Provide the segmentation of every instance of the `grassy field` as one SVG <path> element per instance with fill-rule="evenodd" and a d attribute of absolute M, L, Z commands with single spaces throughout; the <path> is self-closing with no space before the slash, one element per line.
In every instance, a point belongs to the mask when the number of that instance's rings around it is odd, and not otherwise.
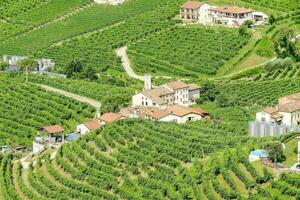
<path fill-rule="evenodd" d="M 284 155 L 285 155 L 287 159 L 282 163 L 285 166 L 290 167 L 297 163 L 298 162 L 297 158 L 297 154 L 296 151 L 297 153 L 298 144 L 298 140 L 294 138 L 295 139 L 290 140 L 286 143 L 285 144 L 286 149 L 284 151 Z"/>

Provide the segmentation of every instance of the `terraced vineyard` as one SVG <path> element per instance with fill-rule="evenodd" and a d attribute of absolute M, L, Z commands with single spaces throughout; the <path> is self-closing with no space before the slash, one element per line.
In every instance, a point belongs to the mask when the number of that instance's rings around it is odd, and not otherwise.
<path fill-rule="evenodd" d="M 145 121 L 130 120 L 125 122 L 113 123 L 96 132 L 92 133 L 76 142 L 63 145 L 57 152 L 56 157 L 52 160 L 48 154 L 40 155 L 35 164 L 26 169 L 22 168 L 20 163 L 12 162 L 12 157 L 8 155 L 0 157 L 1 164 L 0 173 L 0 193 L 5 199 L 134 199 L 230 199 L 265 198 L 290 199 L 297 194 L 299 181 L 295 175 L 283 175 L 279 180 L 265 186 L 260 185 L 273 179 L 272 171 L 260 165 L 249 163 L 242 151 L 226 151 L 223 156 L 213 155 L 206 160 L 201 160 L 200 158 L 225 147 L 237 147 L 247 143 L 247 138 L 237 135 L 227 126 L 221 130 L 214 126 L 202 123 L 181 126 L 171 123 L 160 123 Z M 284 190 L 287 186 L 290 190 Z"/>
<path fill-rule="evenodd" d="M 150 71 L 154 72 L 158 71 L 159 72 L 163 71 L 167 74 L 177 74 L 177 67 L 179 72 L 184 71 L 188 74 L 193 74 L 194 72 L 198 72 L 206 74 L 215 74 L 218 68 L 222 67 L 226 61 L 233 57 L 247 42 L 249 38 L 248 36 L 241 36 L 236 29 L 214 28 L 195 26 L 176 26 L 164 31 L 152 35 L 134 44 L 130 45 L 129 52 L 134 63 L 136 71 L 144 73 Z M 163 70 L 164 63 L 166 63 L 165 70 Z M 167 67 L 172 65 L 171 69 Z"/>
<path fill-rule="evenodd" d="M 220 84 L 219 87 L 221 92 L 225 95 L 238 97 L 238 104 L 243 105 L 256 104 L 265 106 L 268 105 L 275 105 L 280 97 L 295 93 L 300 91 L 300 79 L 283 79 L 281 80 L 259 81 L 238 81 L 226 84 Z"/>
<path fill-rule="evenodd" d="M 7 1 L 0 1 L 0 19 L 3 19 L 0 23 L 1 30 L 0 35 L 0 41 L 8 39 L 14 36 L 17 36 L 32 30 L 37 27 L 43 24 L 48 23 L 66 14 L 71 12 L 76 9 L 79 9 L 91 2 L 91 0 L 70 0 L 67 2 L 59 0 L 44 0 L 40 1 L 36 0 L 16 0 L 12 1 L 11 0 Z"/>
<path fill-rule="evenodd" d="M 128 19 L 134 18 L 143 13 L 148 12 L 155 11 L 161 7 L 169 6 L 170 3 L 181 2 L 181 0 L 172 0 L 164 1 L 163 4 L 158 0 L 131 0 L 119 6 L 100 5 L 94 4 L 85 9 L 81 12 L 79 12 L 69 17 L 28 33 L 19 37 L 3 41 L 2 42 L 0 37 L 1 44 L 0 53 L 3 54 L 23 54 L 48 47 L 54 43 L 60 42 L 63 40 L 69 39 L 75 36 L 81 36 L 85 34 L 115 25 Z M 18 24 L 11 23 L 13 24 L 10 26 L 18 26 Z M 117 32 L 123 32 L 122 27 Z M 96 44 L 102 45 L 99 40 Z M 147 18 L 143 18 L 145 23 Z M 138 25 L 142 21 L 137 21 Z M 60 34 L 56 34 L 59 29 Z M 155 21 L 159 22 L 160 18 Z M 150 22 L 148 25 L 152 22 L 150 18 Z M 95 50 L 93 54 L 97 53 Z M 166 15 L 162 15 L 163 18 Z M 130 28 L 125 30 L 131 30 Z M 114 43 L 114 40 L 110 41 Z M 47 35 L 47 37 L 43 36 Z"/>
<path fill-rule="evenodd" d="M 93 66 L 97 71 L 104 72 L 111 69 L 123 71 L 120 60 L 116 55 L 114 51 L 117 48 L 125 45 L 131 41 L 144 37 L 146 35 L 167 27 L 174 23 L 166 21 L 165 20 L 173 15 L 176 8 L 173 3 L 172 6 L 168 6 L 157 9 L 154 11 L 150 11 L 142 14 L 137 17 L 132 18 L 122 23 L 110 28 L 91 34 L 87 37 L 79 38 L 67 41 L 60 45 L 54 45 L 41 51 L 36 53 L 36 57 L 45 57 L 52 58 L 58 66 L 62 67 L 66 66 L 71 58 L 77 58 L 82 61 L 85 66 Z"/>
<path fill-rule="evenodd" d="M 93 117 L 94 108 L 82 103 L 77 102 L 71 99 L 48 92 L 41 88 L 33 84 L 28 83 L 28 84 L 23 83 L 17 79 L 11 78 L 8 79 L 4 76 L 0 75 L 0 110 L 1 108 L 0 117 L 0 146 L 6 144 L 27 144 L 31 142 L 38 129 L 44 126 L 54 123 L 59 123 L 67 130 L 73 130 L 77 122 L 80 122 L 85 119 Z"/>

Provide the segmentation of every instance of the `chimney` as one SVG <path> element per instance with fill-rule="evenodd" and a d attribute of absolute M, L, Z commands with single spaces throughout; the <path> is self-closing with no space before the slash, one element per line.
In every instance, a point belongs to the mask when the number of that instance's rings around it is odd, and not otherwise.
<path fill-rule="evenodd" d="M 144 90 L 148 90 L 152 89 L 151 76 L 150 74 L 145 74 L 144 77 Z"/>

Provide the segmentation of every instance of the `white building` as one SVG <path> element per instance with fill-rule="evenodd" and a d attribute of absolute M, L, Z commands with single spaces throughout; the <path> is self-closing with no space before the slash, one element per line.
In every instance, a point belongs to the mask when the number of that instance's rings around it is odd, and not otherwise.
<path fill-rule="evenodd" d="M 250 20 L 248 21 L 253 21 L 252 11 L 249 9 L 238 7 L 227 7 L 223 6 L 225 7 L 220 7 L 212 8 L 210 11 L 210 17 L 211 17 L 214 24 L 219 24 L 231 27 L 238 26 L 242 25 L 245 21 Z"/>
<path fill-rule="evenodd" d="M 183 82 L 178 80 L 179 81 L 170 82 L 164 85 L 151 89 L 147 86 L 143 92 L 137 94 L 132 97 L 132 106 L 158 107 L 164 109 L 171 105 L 179 105 L 188 106 L 195 103 L 195 100 L 200 97 L 200 86 L 193 84 L 189 85 Z M 147 85 L 149 84 L 144 84 Z"/>
<path fill-rule="evenodd" d="M 267 15 L 261 12 L 252 11 L 252 10 L 245 8 L 234 6 L 213 6 L 203 2 L 189 1 L 185 3 L 180 7 L 180 17 L 182 20 L 193 21 L 201 24 L 208 25 L 224 25 L 230 27 L 234 27 L 242 25 L 246 20 L 252 21 L 254 24 L 259 25 L 265 24 L 266 20 L 269 19 Z"/>
<path fill-rule="evenodd" d="M 83 135 L 93 130 L 100 128 L 100 122 L 97 120 L 90 120 L 92 121 L 88 121 L 81 124 L 77 125 L 77 130 L 76 128 L 77 133 L 81 133 L 79 134 Z"/>
<path fill-rule="evenodd" d="M 256 120 L 260 122 L 268 122 L 287 125 L 288 126 L 296 126 L 300 124 L 300 93 L 296 93 L 291 95 L 280 98 L 276 107 L 268 107 L 256 113 Z"/>
<path fill-rule="evenodd" d="M 180 18 L 184 20 L 195 21 L 196 21 L 203 24 L 210 24 L 211 22 L 211 18 L 209 18 L 209 11 L 212 7 L 212 6 L 208 4 L 203 2 L 189 1 L 188 1 L 181 6 L 180 11 Z"/>

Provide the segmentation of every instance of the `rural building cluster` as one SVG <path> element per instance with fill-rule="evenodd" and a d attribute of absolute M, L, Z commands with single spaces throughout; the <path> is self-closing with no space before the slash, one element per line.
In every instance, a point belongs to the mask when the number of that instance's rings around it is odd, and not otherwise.
<path fill-rule="evenodd" d="M 249 134 L 256 137 L 271 136 L 276 136 L 280 135 L 284 133 L 295 131 L 300 131 L 299 125 L 300 123 L 300 93 L 297 93 L 290 95 L 279 98 L 277 106 L 271 107 L 266 107 L 256 113 L 256 120 L 249 123 Z"/>
<path fill-rule="evenodd" d="M 193 21 L 201 24 L 208 25 L 224 25 L 229 27 L 233 27 L 242 25 L 246 21 L 251 21 L 257 25 L 264 24 L 268 17 L 267 15 L 261 12 L 256 12 L 246 8 L 234 6 L 215 6 L 204 2 L 189 1 L 185 3 L 180 7 L 180 18 L 183 20 Z"/>

